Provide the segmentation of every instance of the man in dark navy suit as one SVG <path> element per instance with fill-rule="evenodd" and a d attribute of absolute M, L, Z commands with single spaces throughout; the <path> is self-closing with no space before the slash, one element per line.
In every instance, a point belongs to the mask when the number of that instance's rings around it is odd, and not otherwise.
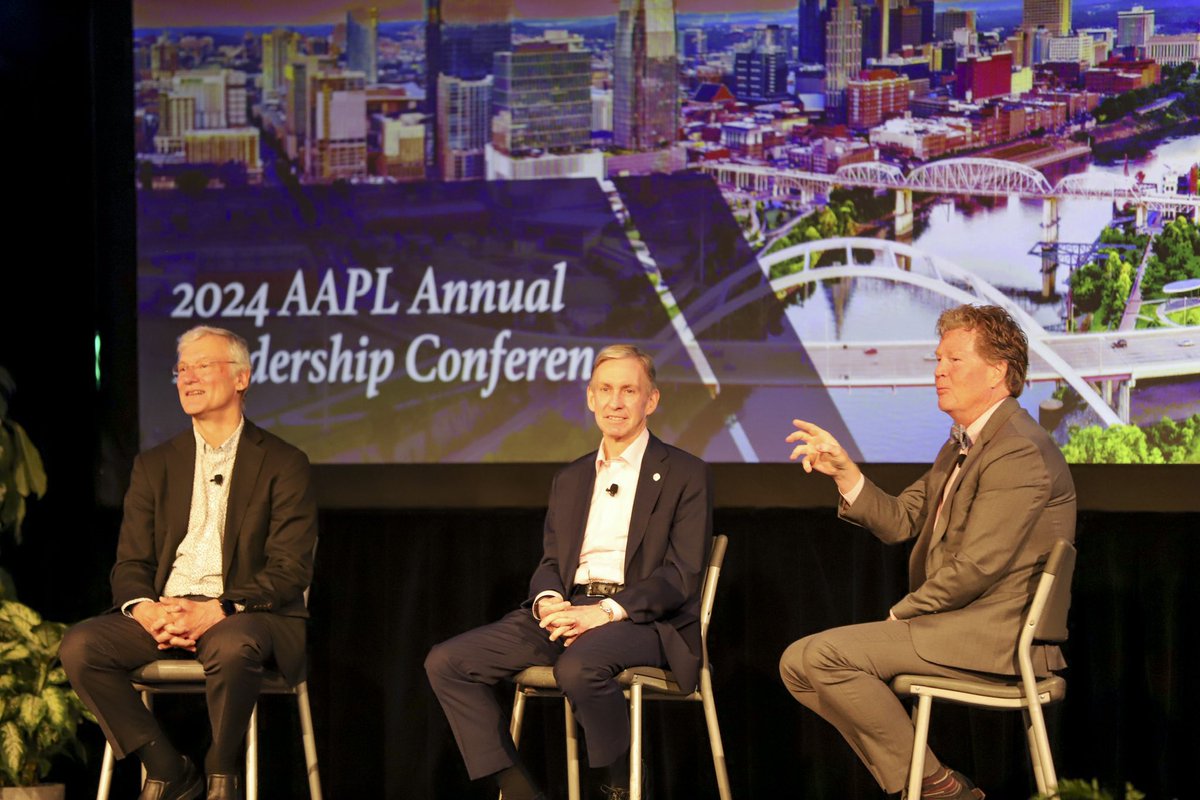
<path fill-rule="evenodd" d="M 543 557 L 532 577 L 526 602 L 497 622 L 466 632 L 434 647 L 426 659 L 427 674 L 448 719 L 472 780 L 493 776 L 508 800 L 531 800 L 544 797 L 517 755 L 492 686 L 530 666 L 550 664 L 585 733 L 589 765 L 605 769 L 606 799 L 628 797 L 630 736 L 627 706 L 615 676 L 630 665 L 669 666 L 683 687 L 697 684 L 700 659 L 699 595 L 711 536 L 711 497 L 707 464 L 651 435 L 645 424 L 659 403 L 653 359 L 634 345 L 612 345 L 597 354 L 586 399 L 603 436 L 600 448 L 563 468 L 554 478 L 545 522 Z"/>

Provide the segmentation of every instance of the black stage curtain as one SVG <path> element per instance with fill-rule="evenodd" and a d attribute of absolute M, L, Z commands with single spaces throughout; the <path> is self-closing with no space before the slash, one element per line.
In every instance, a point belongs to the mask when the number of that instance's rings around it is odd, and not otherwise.
<path fill-rule="evenodd" d="M 312 680 L 325 784 L 332 797 L 431 798 L 491 798 L 493 789 L 468 782 L 449 730 L 424 677 L 422 662 L 431 644 L 502 615 L 524 597 L 529 574 L 540 555 L 540 512 L 530 511 L 477 512 L 433 511 L 325 514 L 312 603 Z M 710 635 L 718 708 L 735 797 L 875 798 L 881 793 L 832 728 L 792 701 L 778 680 L 777 656 L 795 638 L 826 627 L 882 618 L 905 589 L 907 549 L 884 546 L 860 529 L 839 521 L 831 510 L 723 510 L 716 513 L 716 529 L 731 538 Z M 1197 691 L 1187 677 L 1198 656 L 1194 631 L 1200 549 L 1196 515 L 1084 513 L 1079 521 L 1079 558 L 1071 619 L 1067 701 L 1049 714 L 1060 776 L 1093 778 L 1115 785 L 1128 781 L 1155 797 L 1185 796 L 1200 737 L 1191 721 L 1197 709 Z M 971 775 L 995 798 L 1029 797 L 1033 783 L 1018 714 L 936 707 L 931 744 L 944 760 Z M 646 718 L 647 757 L 659 800 L 717 797 L 701 711 L 693 704 L 651 704 Z M 556 796 L 565 797 L 561 707 L 556 700 L 532 701 L 522 750 Z"/>
<path fill-rule="evenodd" d="M 540 555 L 541 513 L 536 510 L 324 512 L 311 605 L 310 680 L 323 782 L 327 797 L 444 800 L 494 799 L 494 789 L 468 781 L 449 730 L 424 677 L 423 660 L 432 643 L 496 618 L 523 599 L 529 574 Z M 777 677 L 777 657 L 792 640 L 826 627 L 881 618 L 904 591 L 906 548 L 885 546 L 826 510 L 722 510 L 715 514 L 716 529 L 731 537 L 710 635 L 718 709 L 735 798 L 878 798 L 882 794 L 833 729 L 791 700 Z M 1131 782 L 1153 798 L 1192 797 L 1192 762 L 1200 749 L 1195 673 L 1200 514 L 1081 513 L 1065 703 L 1048 713 L 1059 776 L 1094 778 L 1113 788 Z M 975 778 L 994 800 L 1030 797 L 1033 783 L 1018 714 L 935 706 L 931 743 L 943 760 Z M 718 797 L 699 704 L 647 704 L 646 751 L 656 800 L 701 800 Z M 286 698 L 262 700 L 262 798 L 307 797 L 294 703 Z M 555 700 L 531 700 L 521 752 L 557 798 L 566 798 L 561 706 Z M 85 733 L 89 763 L 61 762 L 56 769 L 72 800 L 94 796 L 102 739 L 93 725 Z M 203 755 L 204 708 L 198 697 L 159 702 L 170 731 Z M 119 515 L 106 514 L 90 553 L 92 595 L 101 604 Z M 124 761 L 118 768 L 116 798 L 135 794 L 136 764 Z M 37 586 L 34 563 L 21 570 L 31 591 Z"/>

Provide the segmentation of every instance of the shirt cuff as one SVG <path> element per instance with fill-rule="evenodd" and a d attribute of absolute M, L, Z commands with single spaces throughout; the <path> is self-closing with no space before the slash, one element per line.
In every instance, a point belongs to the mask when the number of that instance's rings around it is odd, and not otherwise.
<path fill-rule="evenodd" d="M 531 607 L 531 611 L 532 615 L 535 620 L 540 620 L 538 613 L 538 605 L 541 599 L 548 597 L 553 597 L 560 601 L 563 599 L 562 595 L 556 591 L 548 590 L 540 593 L 535 597 Z"/>
<path fill-rule="evenodd" d="M 143 602 L 155 602 L 150 598 L 143 597 L 130 600 L 121 605 L 121 613 L 125 616 L 132 618 L 131 610 L 134 605 Z"/>
<path fill-rule="evenodd" d="M 865 475 L 860 474 L 859 478 L 855 485 L 849 491 L 841 495 L 847 506 L 849 506 L 853 504 L 860 494 L 865 484 Z"/>
<path fill-rule="evenodd" d="M 621 605 L 611 598 L 606 598 L 600 603 L 605 604 L 613 611 L 613 622 L 621 621 L 629 617 L 628 615 Z"/>

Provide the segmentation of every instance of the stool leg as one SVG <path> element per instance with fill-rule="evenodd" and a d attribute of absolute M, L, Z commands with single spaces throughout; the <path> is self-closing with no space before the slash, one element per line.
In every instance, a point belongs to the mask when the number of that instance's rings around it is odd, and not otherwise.
<path fill-rule="evenodd" d="M 927 695 L 918 695 L 914 712 L 914 739 L 907 793 L 907 797 L 913 800 L 918 800 L 921 796 L 921 787 L 932 702 L 932 697 Z"/>
<path fill-rule="evenodd" d="M 258 732 L 257 728 L 258 714 L 258 704 L 256 703 L 252 710 L 246 737 L 246 800 L 258 800 Z"/>
<path fill-rule="evenodd" d="M 630 714 L 631 736 L 630 759 L 630 800 L 642 800 L 642 687 L 641 682 L 635 679 L 630 686 Z"/>
<path fill-rule="evenodd" d="M 115 757 L 111 745 L 107 741 L 102 762 L 99 784 L 97 791 L 96 800 L 108 800 L 110 794 L 111 786 L 115 765 Z"/>
<path fill-rule="evenodd" d="M 579 747 L 576 722 L 568 699 L 564 697 L 564 708 L 568 781 L 568 794 L 569 800 L 581 800 L 580 777 Z"/>
<path fill-rule="evenodd" d="M 726 765 L 726 760 L 717 717 L 710 670 L 706 666 L 700 673 L 700 692 L 711 749 L 720 800 L 731 800 L 731 790 Z"/>
<path fill-rule="evenodd" d="M 320 781 L 314 728 L 306 680 L 295 687 L 301 725 L 302 739 L 306 763 L 306 769 L 310 794 L 310 800 L 322 800 L 322 794 Z"/>
<path fill-rule="evenodd" d="M 143 691 L 141 694 L 143 703 L 149 711 L 153 709 L 153 701 L 151 693 L 148 691 Z M 139 788 L 144 787 L 147 779 L 147 772 L 143 763 L 140 768 L 140 781 Z"/>

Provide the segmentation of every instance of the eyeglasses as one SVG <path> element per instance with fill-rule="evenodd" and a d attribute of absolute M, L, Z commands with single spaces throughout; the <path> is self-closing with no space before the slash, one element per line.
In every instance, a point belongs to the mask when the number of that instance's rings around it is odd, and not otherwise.
<path fill-rule="evenodd" d="M 219 364 L 232 364 L 237 362 L 230 360 L 223 360 L 219 361 L 206 361 L 193 364 L 189 364 L 182 362 L 175 365 L 172 369 L 172 375 L 174 379 L 192 373 L 202 378 L 207 377 L 215 366 Z"/>

